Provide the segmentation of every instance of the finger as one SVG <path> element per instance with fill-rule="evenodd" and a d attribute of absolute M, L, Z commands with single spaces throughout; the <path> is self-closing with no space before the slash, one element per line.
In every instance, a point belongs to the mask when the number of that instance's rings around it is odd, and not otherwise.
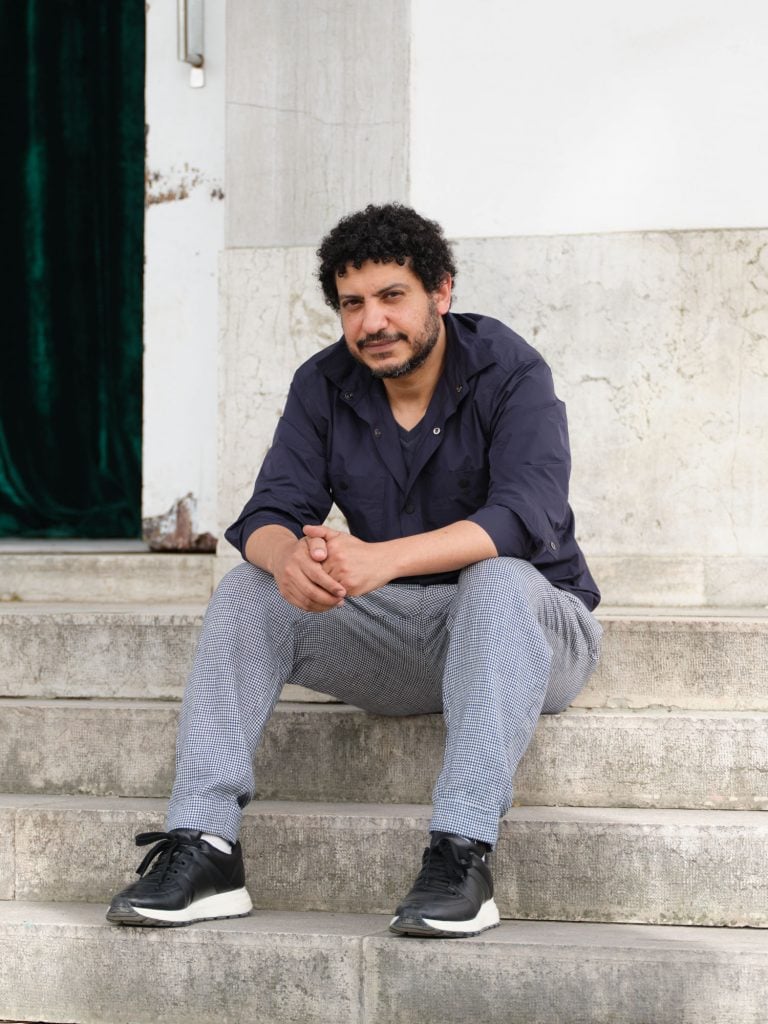
<path fill-rule="evenodd" d="M 339 535 L 340 531 L 337 531 L 322 525 L 315 525 L 309 524 L 302 527 L 305 536 L 316 538 L 320 538 L 324 540 L 329 540 Z"/>
<path fill-rule="evenodd" d="M 345 596 L 346 592 L 342 583 L 341 583 L 327 572 L 321 563 L 315 562 L 311 562 L 307 570 L 307 579 L 316 586 L 337 598 L 341 598 Z"/>
<path fill-rule="evenodd" d="M 289 602 L 305 610 L 312 611 L 326 611 L 343 604 L 343 598 L 334 595 L 320 587 L 316 586 L 309 581 L 305 581 L 304 585 L 298 588 L 292 587 L 284 595 Z"/>
<path fill-rule="evenodd" d="M 286 587 L 297 593 L 306 592 L 309 588 L 314 587 L 329 594 L 336 599 L 344 598 L 346 592 L 342 584 L 326 572 L 323 563 L 313 560 L 308 550 L 304 546 L 304 556 L 302 560 L 293 564 L 286 575 L 285 582 Z"/>
<path fill-rule="evenodd" d="M 305 541 L 311 557 L 314 561 L 323 562 L 327 557 L 327 547 L 324 539 L 319 538 L 305 537 Z"/>

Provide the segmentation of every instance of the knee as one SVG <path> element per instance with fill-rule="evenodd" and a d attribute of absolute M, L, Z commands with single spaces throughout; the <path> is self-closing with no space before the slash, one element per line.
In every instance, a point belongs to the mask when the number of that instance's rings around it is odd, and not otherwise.
<path fill-rule="evenodd" d="M 274 579 L 270 574 L 246 561 L 239 563 L 223 576 L 216 591 L 230 594 L 237 593 L 253 589 L 259 589 L 269 584 L 269 580 L 274 586 Z"/>
<path fill-rule="evenodd" d="M 528 563 L 518 559 L 500 557 L 472 564 L 461 573 L 456 601 L 450 627 L 460 624 L 474 636 L 490 636 L 502 640 L 504 647 L 513 642 L 523 645 L 543 661 L 551 658 L 551 650 L 539 622 L 537 607 L 538 572 Z"/>
<path fill-rule="evenodd" d="M 274 579 L 269 573 L 247 562 L 241 562 L 226 574 L 221 580 L 212 598 L 210 608 L 227 607 L 233 609 L 244 606 L 255 607 L 266 607 L 272 598 L 279 595 Z"/>
<path fill-rule="evenodd" d="M 476 594 L 486 600 L 493 595 L 497 595 L 506 602 L 513 600 L 517 603 L 522 600 L 529 605 L 540 574 L 530 563 L 520 559 L 508 557 L 496 557 L 478 562 L 468 566 L 461 572 L 459 582 L 460 590 L 469 595 Z"/>

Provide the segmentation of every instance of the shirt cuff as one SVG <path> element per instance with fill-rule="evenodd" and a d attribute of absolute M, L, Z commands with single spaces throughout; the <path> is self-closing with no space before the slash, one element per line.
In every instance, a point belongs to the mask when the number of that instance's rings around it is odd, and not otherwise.
<path fill-rule="evenodd" d="M 245 552 L 246 544 L 250 535 L 262 526 L 271 525 L 278 525 L 286 527 L 299 539 L 303 536 L 301 527 L 292 519 L 271 513 L 263 512 L 255 512 L 238 520 L 225 531 L 225 537 L 227 541 L 240 551 L 241 555 L 245 559 Z"/>
<path fill-rule="evenodd" d="M 491 505 L 483 507 L 466 518 L 483 528 L 493 541 L 499 556 L 514 557 L 527 559 L 531 557 L 534 546 L 532 539 L 519 516 L 507 507 L 500 505 Z"/>

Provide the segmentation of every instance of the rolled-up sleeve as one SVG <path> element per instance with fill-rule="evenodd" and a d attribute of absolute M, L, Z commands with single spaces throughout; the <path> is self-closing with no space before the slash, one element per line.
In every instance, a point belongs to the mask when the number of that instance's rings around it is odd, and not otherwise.
<path fill-rule="evenodd" d="M 329 484 L 326 452 L 327 416 L 310 406 L 310 393 L 295 377 L 270 448 L 256 480 L 252 496 L 237 519 L 225 532 L 225 538 L 245 555 L 245 545 L 252 532 L 264 525 L 284 525 L 298 537 L 302 537 L 302 526 L 311 523 L 322 523 L 328 515 L 332 503 Z"/>
<path fill-rule="evenodd" d="M 557 558 L 563 530 L 569 521 L 568 486 L 571 466 L 565 407 L 555 394 L 550 370 L 541 359 L 519 368 L 502 383 L 493 398 L 489 446 L 489 485 L 486 503 L 467 518 L 481 526 L 491 537 L 500 555 L 524 558 Z"/>

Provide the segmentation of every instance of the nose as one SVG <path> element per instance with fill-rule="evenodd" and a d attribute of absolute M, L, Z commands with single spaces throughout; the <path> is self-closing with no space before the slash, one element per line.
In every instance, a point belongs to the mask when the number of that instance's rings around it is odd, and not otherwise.
<path fill-rule="evenodd" d="M 374 335 L 385 329 L 388 321 L 383 304 L 375 300 L 372 300 L 365 303 L 361 325 L 362 331 L 365 335 Z"/>

